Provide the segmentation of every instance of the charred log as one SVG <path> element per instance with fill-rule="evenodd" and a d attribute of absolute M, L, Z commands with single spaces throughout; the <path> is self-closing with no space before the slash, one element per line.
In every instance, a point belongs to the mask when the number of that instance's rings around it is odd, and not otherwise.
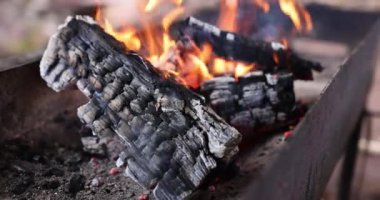
<path fill-rule="evenodd" d="M 213 48 L 213 52 L 217 55 L 231 60 L 248 62 L 249 63 L 258 63 L 263 71 L 266 73 L 275 73 L 282 70 L 286 70 L 292 72 L 295 79 L 311 80 L 313 79 L 312 74 L 312 70 L 321 71 L 323 70 L 322 66 L 318 63 L 312 62 L 301 58 L 289 49 L 285 48 L 282 44 L 273 42 L 254 41 L 235 33 L 224 31 L 210 24 L 201 21 L 193 17 L 191 17 L 174 27 L 179 29 L 179 39 L 185 39 L 189 37 L 199 46 L 200 46 L 206 43 L 210 44 Z"/>
<path fill-rule="evenodd" d="M 293 88 L 293 77 L 291 73 L 269 74 L 265 74 L 261 71 L 255 71 L 241 77 L 237 81 L 232 77 L 217 77 L 205 82 L 201 87 L 201 92 L 207 99 L 216 112 L 232 125 L 239 128 L 246 128 L 251 129 L 270 125 L 281 124 L 291 117 L 296 108 L 295 94 Z"/>
<path fill-rule="evenodd" d="M 100 141 L 100 138 L 99 138 L 95 136 L 89 136 L 85 137 L 81 137 L 81 140 L 83 147 L 84 152 L 88 153 L 92 155 L 96 155 L 105 157 L 106 155 L 106 144 L 104 141 Z"/>
<path fill-rule="evenodd" d="M 118 166 L 126 165 L 125 173 L 147 189 L 154 189 L 154 195 L 159 199 L 184 199 L 190 195 L 221 162 L 230 162 L 238 150 L 238 145 L 241 139 L 240 134 L 206 106 L 204 99 L 169 78 L 165 78 L 148 62 L 134 52 L 126 50 L 122 44 L 106 33 L 90 18 L 78 16 L 67 21 L 50 40 L 40 65 L 41 75 L 48 85 L 56 91 L 62 90 L 71 84 L 76 83 L 77 87 L 90 99 L 88 103 L 78 108 L 78 116 L 98 137 L 105 137 L 116 134 L 125 143 L 125 149 L 118 159 Z"/>

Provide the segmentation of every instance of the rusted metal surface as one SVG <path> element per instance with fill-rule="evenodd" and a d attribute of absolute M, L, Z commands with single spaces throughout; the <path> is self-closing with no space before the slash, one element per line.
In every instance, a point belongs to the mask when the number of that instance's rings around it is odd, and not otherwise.
<path fill-rule="evenodd" d="M 1 72 L 13 69 L 20 67 L 28 66 L 32 66 L 33 64 L 37 64 L 41 58 L 42 54 L 43 51 L 41 50 L 37 51 L 36 51 L 20 55 L 16 55 L 11 57 L 5 58 L 1 58 L 0 61 L 0 72 Z"/>
<path fill-rule="evenodd" d="M 366 38 L 351 54 L 329 85 L 324 91 L 318 101 L 307 114 L 293 133 L 294 137 L 286 144 L 282 148 L 274 161 L 269 165 L 251 185 L 247 194 L 246 199 L 280 199 L 284 200 L 305 199 L 320 199 L 331 174 L 338 160 L 342 155 L 358 120 L 364 108 L 367 95 L 372 79 L 373 67 L 375 63 L 374 59 L 378 42 L 378 36 L 380 32 L 380 23 L 377 23 L 371 32 Z"/>
<path fill-rule="evenodd" d="M 337 199 L 342 200 L 346 200 L 350 199 L 352 182 L 353 179 L 356 166 L 356 162 L 358 154 L 359 145 L 358 145 L 361 133 L 363 120 L 365 113 L 363 112 L 356 124 L 354 131 L 350 138 L 346 148 L 345 157 L 343 162 L 339 186 L 339 191 L 337 195 Z"/>
<path fill-rule="evenodd" d="M 85 98 L 77 90 L 70 90 L 63 93 L 57 94 L 49 89 L 40 77 L 38 65 L 39 62 L 28 62 L 20 67 L 5 71 L 0 73 L 0 140 L 12 138 L 25 137 L 35 141 L 41 140 L 50 142 L 52 141 L 64 144 L 80 144 L 79 136 L 77 133 L 81 127 L 80 123 L 76 116 L 76 108 L 84 102 Z"/>

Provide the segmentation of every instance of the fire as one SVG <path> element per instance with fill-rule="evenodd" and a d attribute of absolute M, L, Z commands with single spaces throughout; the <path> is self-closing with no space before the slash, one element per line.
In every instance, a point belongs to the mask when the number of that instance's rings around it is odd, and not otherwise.
<path fill-rule="evenodd" d="M 222 29 L 229 31 L 236 31 L 237 27 L 236 20 L 237 22 L 237 15 L 238 5 L 238 0 L 221 0 L 220 9 L 220 14 L 218 22 L 218 26 Z"/>
<path fill-rule="evenodd" d="M 307 32 L 311 31 L 313 27 L 310 14 L 298 3 L 294 0 L 279 0 L 279 4 L 282 11 L 288 16 L 289 16 L 293 23 L 297 31 L 302 31 L 302 30 L 304 26 Z"/>
<path fill-rule="evenodd" d="M 237 64 L 235 71 L 235 78 L 237 78 L 246 74 L 253 70 L 255 68 L 254 64 L 250 65 L 245 65 L 241 63 Z"/>
<path fill-rule="evenodd" d="M 145 7 L 144 11 L 146 12 L 150 12 L 154 10 L 161 2 L 163 0 L 149 0 Z M 181 6 L 183 2 L 183 0 L 172 0 L 173 3 L 178 6 Z"/>
<path fill-rule="evenodd" d="M 150 12 L 154 10 L 161 2 L 163 0 L 149 0 L 145 7 L 144 11 L 146 12 Z M 183 0 L 172 0 L 173 3 L 178 6 L 181 6 L 183 2 Z"/>
<path fill-rule="evenodd" d="M 269 2 L 268 2 L 265 0 L 252 0 L 252 3 L 256 6 L 262 9 L 264 13 L 268 13 L 270 10 L 270 6 Z"/>
<path fill-rule="evenodd" d="M 103 17 L 103 13 L 99 7 L 97 9 L 95 18 L 98 23 L 103 27 L 105 31 L 114 37 L 118 40 L 124 43 L 125 46 L 132 50 L 137 51 L 141 49 L 141 42 L 137 35 L 137 31 L 135 28 L 131 27 L 125 27 L 118 31 L 114 29 L 114 28 L 108 20 Z"/>
<path fill-rule="evenodd" d="M 173 22 L 185 13 L 185 9 L 183 4 L 183 0 L 147 0 L 142 2 L 138 10 L 141 15 L 141 24 L 143 29 L 138 32 L 136 27 L 126 25 L 120 29 L 116 29 L 103 15 L 102 9 L 98 8 L 96 14 L 96 20 L 104 29 L 107 32 L 123 43 L 128 49 L 139 52 L 156 67 L 162 71 L 166 77 L 175 77 L 177 81 L 182 83 L 189 87 L 198 88 L 203 81 L 211 79 L 215 76 L 228 75 L 238 78 L 256 69 L 255 64 L 250 64 L 234 61 L 230 61 L 213 55 L 213 51 L 211 45 L 205 44 L 201 47 L 197 47 L 194 43 L 188 44 L 183 44 L 179 41 L 173 40 L 170 36 L 169 29 Z M 309 13 L 300 5 L 294 0 L 251 0 L 252 4 L 262 9 L 264 13 L 270 12 L 271 2 L 276 1 L 285 15 L 290 17 L 297 31 L 305 30 L 310 31 L 312 28 L 312 22 Z M 222 29 L 230 31 L 238 31 L 238 16 L 239 0 L 221 0 L 220 9 L 220 14 L 218 22 L 218 26 Z M 172 4 L 172 9 L 167 14 L 159 19 L 161 23 L 159 28 L 147 19 L 151 19 L 155 11 L 159 10 L 160 5 L 165 2 Z M 286 38 L 282 38 L 280 42 L 286 47 L 288 47 L 288 42 Z"/>
<path fill-rule="evenodd" d="M 173 0 L 173 1 L 177 6 L 182 5 L 183 1 L 184 0 Z"/>
<path fill-rule="evenodd" d="M 150 0 L 145 7 L 145 12 L 150 12 L 158 5 L 160 1 L 158 0 Z"/>
<path fill-rule="evenodd" d="M 270 2 L 274 2 L 278 3 L 282 12 L 290 18 L 295 28 L 298 32 L 300 32 L 304 31 L 309 32 L 313 29 L 313 25 L 311 17 L 309 13 L 302 5 L 297 2 L 297 0 L 251 0 L 254 6 L 256 6 L 260 8 L 264 13 L 268 13 L 270 10 L 271 5 Z"/>

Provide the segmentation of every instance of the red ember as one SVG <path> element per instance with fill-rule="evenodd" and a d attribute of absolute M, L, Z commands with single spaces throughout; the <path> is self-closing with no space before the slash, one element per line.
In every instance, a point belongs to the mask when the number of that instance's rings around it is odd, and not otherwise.
<path fill-rule="evenodd" d="M 284 134 L 285 139 L 286 139 L 292 136 L 292 132 L 290 131 L 286 131 Z"/>
<path fill-rule="evenodd" d="M 140 200 L 148 200 L 149 198 L 146 194 L 142 194 L 137 198 Z"/>
<path fill-rule="evenodd" d="M 110 169 L 109 174 L 109 175 L 114 176 L 118 174 L 120 172 L 118 168 L 114 167 Z"/>

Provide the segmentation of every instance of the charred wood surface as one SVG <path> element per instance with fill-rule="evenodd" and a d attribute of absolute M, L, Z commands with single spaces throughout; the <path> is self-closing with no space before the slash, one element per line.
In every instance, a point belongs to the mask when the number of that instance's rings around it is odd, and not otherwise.
<path fill-rule="evenodd" d="M 263 71 L 272 73 L 281 70 L 287 70 L 293 73 L 295 79 L 312 80 L 312 70 L 321 71 L 323 70 L 322 66 L 318 63 L 309 61 L 301 58 L 289 49 L 285 48 L 282 44 L 273 42 L 255 41 L 244 37 L 235 33 L 224 31 L 212 25 L 199 20 L 193 17 L 191 17 L 174 27 L 179 29 L 179 38 L 189 38 L 197 43 L 196 44 L 200 46 L 206 43 L 210 44 L 213 48 L 213 52 L 217 55 L 231 60 L 242 61 L 250 63 L 258 63 Z"/>
<path fill-rule="evenodd" d="M 100 140 L 101 139 L 95 136 L 88 136 L 86 137 L 81 137 L 81 140 L 83 147 L 84 152 L 94 155 L 106 157 L 106 144 L 105 142 Z"/>
<path fill-rule="evenodd" d="M 241 139 L 240 134 L 206 106 L 205 100 L 172 80 L 163 78 L 162 74 L 153 68 L 151 64 L 135 53 L 127 50 L 122 44 L 103 31 L 92 19 L 78 16 L 67 20 L 52 37 L 44 54 L 40 66 L 41 76 L 54 91 L 59 91 L 74 83 L 89 98 L 89 102 L 78 109 L 78 115 L 82 122 L 92 129 L 93 133 L 101 137 L 117 134 L 125 145 L 125 150 L 119 155 L 118 166 L 126 166 L 125 173 L 147 189 L 154 189 L 154 195 L 159 199 L 182 199 L 188 197 L 196 188 L 202 184 L 210 172 L 217 168 L 219 163 L 230 161 L 238 151 L 238 145 Z"/>
<path fill-rule="evenodd" d="M 293 76 L 291 73 L 269 74 L 265 74 L 261 71 L 255 71 L 241 77 L 237 80 L 232 77 L 217 77 L 205 82 L 201 87 L 201 92 L 207 99 L 216 112 L 232 125 L 236 127 L 252 129 L 254 128 L 266 126 L 272 126 L 275 124 L 282 124 L 292 115 L 296 108 L 295 96 L 293 88 Z"/>

